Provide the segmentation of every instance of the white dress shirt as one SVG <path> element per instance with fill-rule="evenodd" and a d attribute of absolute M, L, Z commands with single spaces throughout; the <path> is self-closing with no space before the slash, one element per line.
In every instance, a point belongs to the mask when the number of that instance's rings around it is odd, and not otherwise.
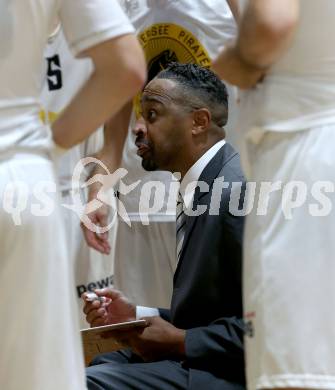
<path fill-rule="evenodd" d="M 186 209 L 189 209 L 192 205 L 195 190 L 198 184 L 198 181 L 203 171 L 208 164 L 216 154 L 219 150 L 225 143 L 225 140 L 221 140 L 215 144 L 205 153 L 200 157 L 187 172 L 181 181 L 180 190 Z"/>

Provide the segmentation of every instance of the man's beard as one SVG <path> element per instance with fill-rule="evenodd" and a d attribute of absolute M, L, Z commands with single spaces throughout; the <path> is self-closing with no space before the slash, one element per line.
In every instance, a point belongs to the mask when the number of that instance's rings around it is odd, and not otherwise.
<path fill-rule="evenodd" d="M 154 171 L 158 170 L 158 166 L 157 165 L 153 160 L 149 159 L 142 159 L 142 166 L 144 170 L 149 171 Z"/>

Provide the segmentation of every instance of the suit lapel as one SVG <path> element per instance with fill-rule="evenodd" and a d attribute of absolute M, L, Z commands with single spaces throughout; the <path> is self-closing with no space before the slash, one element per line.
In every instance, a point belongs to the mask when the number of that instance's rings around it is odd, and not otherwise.
<path fill-rule="evenodd" d="M 216 154 L 209 162 L 205 168 L 200 176 L 199 181 L 206 182 L 209 188 L 209 192 L 201 192 L 198 186 L 196 189 L 194 195 L 193 201 L 193 205 L 192 209 L 196 210 L 199 205 L 201 199 L 201 204 L 205 204 L 207 207 L 207 209 L 210 204 L 211 196 L 211 190 L 215 179 L 217 178 L 223 167 L 237 152 L 226 142 L 219 150 Z M 198 217 L 187 216 L 186 221 L 186 226 L 185 235 L 181 252 L 180 257 L 174 277 L 175 279 L 178 272 L 184 257 L 187 246 L 188 246 L 191 234 L 198 219 Z"/>

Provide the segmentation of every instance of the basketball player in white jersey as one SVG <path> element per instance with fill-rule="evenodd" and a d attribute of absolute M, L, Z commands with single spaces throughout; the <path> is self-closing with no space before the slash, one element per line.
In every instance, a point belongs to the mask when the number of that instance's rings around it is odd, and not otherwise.
<path fill-rule="evenodd" d="M 32 0 L 6 0 L 0 2 L 0 197 L 1 204 L 0 215 L 0 294 L 1 298 L 0 313 L 1 322 L 0 343 L 0 388 L 6 390 L 81 390 L 85 388 L 82 356 L 74 301 L 72 272 L 66 249 L 63 226 L 55 183 L 53 159 L 49 156 L 54 147 L 49 127 L 40 120 L 40 94 L 43 65 L 43 51 L 55 19 L 60 18 L 70 46 L 75 55 L 92 57 L 95 69 L 90 79 L 54 125 L 54 140 L 59 148 L 65 149 L 84 139 L 106 120 L 111 111 L 116 111 L 134 95 L 144 80 L 144 62 L 131 25 L 118 5 L 108 0 L 60 0 L 56 1 Z M 116 56 L 120 60 L 117 67 L 115 63 Z M 113 52 L 113 56 L 105 54 Z"/>
<path fill-rule="evenodd" d="M 57 28 L 49 38 L 45 53 L 45 79 L 41 96 L 41 100 L 43 108 L 42 116 L 51 125 L 91 75 L 93 70 L 92 61 L 88 58 L 77 59 L 72 54 L 69 48 L 60 24 L 58 24 Z M 74 265 L 74 283 L 73 287 L 78 304 L 79 326 L 85 329 L 88 325 L 83 314 L 81 294 L 87 291 L 91 291 L 96 288 L 111 286 L 113 282 L 113 251 L 107 259 L 103 254 L 88 247 L 81 232 L 79 215 L 69 208 L 62 207 L 65 219 L 66 236 L 69 249 L 70 258 Z M 103 146 L 103 129 L 99 128 L 88 138 L 65 153 L 58 161 L 57 168 L 62 205 L 73 206 L 75 202 L 73 195 L 73 185 L 72 180 L 75 168 L 82 158 L 95 155 Z M 109 236 L 112 246 L 116 231 L 116 225 L 109 231 Z M 85 191 L 81 191 L 82 203 L 85 199 Z"/>
<path fill-rule="evenodd" d="M 128 185 L 140 179 L 142 184 L 125 196 L 119 196 L 127 211 L 131 221 L 131 227 L 119 220 L 115 251 L 115 286 L 126 293 L 136 303 L 149 306 L 170 307 L 172 279 L 176 264 L 175 223 L 175 202 L 167 204 L 168 193 L 172 180 L 172 174 L 165 172 L 147 172 L 143 170 L 140 159 L 136 154 L 136 148 L 131 130 L 133 128 L 135 115 L 133 115 L 123 154 L 122 166 L 128 170 L 128 174 L 122 181 Z M 236 26 L 227 3 L 221 0 L 199 1 L 184 0 L 180 1 L 160 0 L 132 0 L 121 2 L 134 25 L 147 59 L 149 79 L 153 78 L 157 72 L 173 61 L 197 63 L 210 68 L 211 61 L 223 46 L 235 36 Z M 126 120 L 120 116 L 111 120 L 108 126 L 110 135 L 101 158 L 108 163 L 111 171 L 119 167 L 116 162 L 123 140 L 118 138 L 123 133 L 112 131 L 117 128 L 128 127 L 131 108 L 125 111 Z M 166 194 L 161 210 L 151 211 L 149 215 L 149 225 L 144 225 L 139 206 L 140 200 L 146 192 L 149 181 L 161 181 L 166 189 Z M 227 139 L 235 145 L 235 128 L 236 104 L 234 105 L 234 91 L 230 90 L 230 120 L 227 127 Z M 103 239 L 86 230 L 85 234 L 89 244 L 99 250 L 104 250 L 104 245 L 108 245 Z M 106 215 L 97 213 L 94 219 L 106 223 Z M 93 189 L 91 196 L 95 195 Z"/>
<path fill-rule="evenodd" d="M 335 50 L 331 40 L 335 33 L 334 19 L 335 3 L 331 0 L 280 0 L 242 0 L 240 4 L 242 13 L 237 43 L 226 49 L 218 59 L 215 68 L 223 78 L 247 90 L 241 97 L 241 120 L 239 128 L 243 131 L 245 141 L 244 160 L 250 179 L 258 184 L 266 182 L 271 184 L 261 202 L 248 217 L 245 236 L 244 265 L 244 307 L 248 330 L 246 340 L 248 389 L 288 388 L 335 389 L 335 312 L 335 267 L 335 226 L 334 222 L 335 188 Z"/>

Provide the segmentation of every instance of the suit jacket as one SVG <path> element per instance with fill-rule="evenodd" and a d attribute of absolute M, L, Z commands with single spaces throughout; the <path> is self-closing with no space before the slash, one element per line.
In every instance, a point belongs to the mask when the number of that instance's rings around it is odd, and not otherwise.
<path fill-rule="evenodd" d="M 209 192 L 200 192 L 198 187 L 194 196 L 193 211 L 202 205 L 207 206 L 207 211 L 199 216 L 186 216 L 186 228 L 181 255 L 174 277 L 174 287 L 170 310 L 160 309 L 161 316 L 179 328 L 186 329 L 186 359 L 182 364 L 190 370 L 189 389 L 222 389 L 243 388 L 245 383 L 244 368 L 242 307 L 241 286 L 242 237 L 244 219 L 233 215 L 229 209 L 230 199 L 232 207 L 234 199 L 241 206 L 244 198 L 245 182 L 241 169 L 239 156 L 230 144 L 225 143 L 206 167 L 198 180 L 208 183 Z M 219 206 L 217 215 L 210 215 L 209 208 L 212 199 Z M 213 191 L 223 179 L 228 187 L 218 191 Z M 242 182 L 241 187 L 234 185 L 232 190 L 232 182 Z"/>

